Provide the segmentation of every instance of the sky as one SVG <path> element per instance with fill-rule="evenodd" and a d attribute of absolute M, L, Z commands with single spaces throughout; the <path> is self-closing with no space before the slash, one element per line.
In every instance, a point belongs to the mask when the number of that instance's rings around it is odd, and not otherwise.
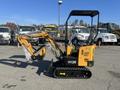
<path fill-rule="evenodd" d="M 0 0 L 0 24 L 2 24 L 8 22 L 15 22 L 17 24 L 58 24 L 58 0 Z M 111 22 L 115 23 L 120 24 L 120 10 L 119 12 L 120 6 L 120 0 L 63 0 L 63 4 L 61 6 L 61 24 L 64 24 L 66 19 L 69 14 L 70 11 L 75 9 L 78 10 L 88 10 L 92 9 L 99 10 L 100 12 L 100 21 L 103 22 Z"/>

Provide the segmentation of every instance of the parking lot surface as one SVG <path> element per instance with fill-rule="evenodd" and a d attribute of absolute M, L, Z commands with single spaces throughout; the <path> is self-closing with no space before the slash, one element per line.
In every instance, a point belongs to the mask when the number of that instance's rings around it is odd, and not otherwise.
<path fill-rule="evenodd" d="M 103 46 L 99 48 L 96 49 L 95 56 L 95 63 L 94 67 L 90 68 L 93 74 L 91 78 L 89 79 L 57 79 L 49 77 L 43 74 L 44 71 L 46 70 L 50 63 L 50 61 L 53 57 L 53 56 L 48 49 L 47 53 L 48 52 L 45 58 L 45 60 L 38 62 L 30 63 L 26 64 L 25 59 L 23 51 L 21 47 L 19 48 L 15 46 L 2 46 L 1 44 L 0 49 L 0 90 L 120 90 L 120 47 L 118 46 Z"/>

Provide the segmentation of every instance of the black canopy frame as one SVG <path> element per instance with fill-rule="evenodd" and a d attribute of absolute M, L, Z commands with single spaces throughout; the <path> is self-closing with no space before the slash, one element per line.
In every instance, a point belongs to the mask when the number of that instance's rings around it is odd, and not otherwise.
<path fill-rule="evenodd" d="M 91 17 L 91 28 L 92 30 L 93 23 L 93 19 L 95 16 L 99 16 L 97 18 L 97 30 L 98 31 L 99 25 L 99 18 L 100 14 L 98 10 L 72 10 L 69 15 L 66 21 L 66 29 L 65 27 L 66 32 L 65 43 L 66 41 L 65 46 L 66 47 L 67 47 L 68 41 L 68 22 L 70 18 L 70 17 L 75 16 L 86 16 Z M 88 40 L 88 44 L 94 43 L 93 42 L 93 40 L 90 40 L 90 43 Z M 97 32 L 96 36 L 95 35 L 94 39 L 97 37 L 98 33 L 98 32 Z M 93 33 L 91 31 L 90 35 Z M 91 37 L 88 38 L 90 39 Z"/>

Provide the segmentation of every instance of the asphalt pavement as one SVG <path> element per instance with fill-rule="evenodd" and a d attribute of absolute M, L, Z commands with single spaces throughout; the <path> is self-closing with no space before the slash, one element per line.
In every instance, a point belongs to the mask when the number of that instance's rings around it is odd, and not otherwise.
<path fill-rule="evenodd" d="M 23 51 L 21 47 L 19 48 L 15 46 L 5 46 L 1 45 L 0 48 L 0 90 L 120 90 L 120 46 L 103 46 L 99 48 L 96 49 L 95 56 L 95 63 L 94 67 L 90 68 L 90 69 L 92 72 L 93 73 L 91 78 L 89 79 L 57 79 L 49 77 L 43 74 L 43 72 L 47 69 L 50 64 L 52 59 L 55 59 L 54 54 L 53 56 L 49 49 L 48 50 L 45 59 L 40 61 L 38 64 L 38 62 L 30 63 L 26 63 L 25 57 Z"/>

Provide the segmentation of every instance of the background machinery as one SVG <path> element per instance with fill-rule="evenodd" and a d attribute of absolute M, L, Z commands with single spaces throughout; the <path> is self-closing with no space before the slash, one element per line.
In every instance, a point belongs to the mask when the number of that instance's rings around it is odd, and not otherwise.
<path fill-rule="evenodd" d="M 96 36 L 93 32 L 93 30 L 91 27 L 90 35 L 88 39 L 85 43 L 78 46 L 77 47 L 69 43 L 68 35 L 68 31 L 67 26 L 68 26 L 68 22 L 71 16 L 91 16 L 92 19 L 91 26 L 93 22 L 93 17 L 97 15 L 98 15 L 98 24 L 99 22 L 99 12 L 96 10 L 72 10 L 66 22 L 66 29 L 65 46 L 65 50 L 63 51 L 61 50 L 56 42 L 48 33 L 44 32 L 39 32 L 28 35 L 20 35 L 18 36 L 18 40 L 23 47 L 26 54 L 25 54 L 28 60 L 40 59 L 38 57 L 44 57 L 44 56 L 46 52 L 44 45 L 43 45 L 39 48 L 36 50 L 29 42 L 29 38 L 41 37 L 46 39 L 47 42 L 52 46 L 52 50 L 54 51 L 55 56 L 57 60 L 58 61 L 52 62 L 52 63 L 48 68 L 48 73 L 54 77 L 57 78 L 81 78 L 86 79 L 90 78 L 92 74 L 90 70 L 86 67 L 92 67 L 94 64 L 94 53 L 96 45 L 94 45 L 94 40 L 97 35 L 96 33 Z"/>

